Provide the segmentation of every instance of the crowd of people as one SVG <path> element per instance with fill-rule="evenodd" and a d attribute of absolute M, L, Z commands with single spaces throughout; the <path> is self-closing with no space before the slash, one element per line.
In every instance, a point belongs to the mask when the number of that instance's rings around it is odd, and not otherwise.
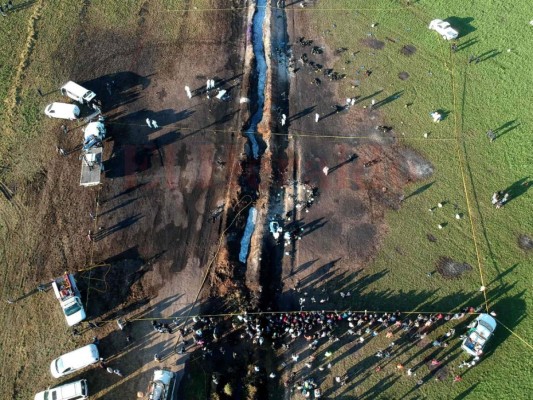
<path fill-rule="evenodd" d="M 421 340 L 426 339 L 428 348 L 445 348 L 456 335 L 455 326 L 431 340 L 427 337 L 435 329 L 450 321 L 460 322 L 470 313 L 480 312 L 472 307 L 467 307 L 456 313 L 414 314 L 397 312 L 308 311 L 277 313 L 237 314 L 231 321 L 232 330 L 237 332 L 241 340 L 255 346 L 271 346 L 274 351 L 279 351 L 283 360 L 280 365 L 281 373 L 287 368 L 293 369 L 299 362 L 303 362 L 300 377 L 295 371 L 284 380 L 284 385 L 294 391 L 298 391 L 306 397 L 320 397 L 322 393 L 311 374 L 331 370 L 334 362 L 333 351 L 329 346 L 341 340 L 343 346 L 347 342 L 355 342 L 354 350 L 361 348 L 366 342 L 379 335 L 392 339 L 388 346 L 374 353 L 377 364 L 382 359 L 387 361 L 403 352 L 400 348 L 406 342 L 412 345 Z M 203 358 L 212 355 L 215 350 L 224 354 L 226 350 L 222 339 L 224 335 L 223 323 L 216 317 L 194 317 L 192 327 L 178 329 L 184 339 L 177 348 L 178 354 L 183 354 L 190 341 L 185 338 L 191 334 L 195 349 L 201 349 Z M 334 377 L 334 382 L 342 387 L 349 379 L 348 375 Z M 432 358 L 432 370 L 439 369 L 441 361 Z M 408 376 L 416 375 L 413 368 L 405 368 Z M 464 362 L 458 368 L 470 367 L 476 363 Z M 276 378 L 278 371 L 270 371 L 270 378 Z M 257 373 L 263 369 L 257 364 L 254 369 Z M 398 368 L 404 369 L 403 364 L 398 364 Z M 324 350 L 320 348 L 324 345 L 329 347 Z M 238 353 L 233 353 L 234 358 L 238 357 Z"/>

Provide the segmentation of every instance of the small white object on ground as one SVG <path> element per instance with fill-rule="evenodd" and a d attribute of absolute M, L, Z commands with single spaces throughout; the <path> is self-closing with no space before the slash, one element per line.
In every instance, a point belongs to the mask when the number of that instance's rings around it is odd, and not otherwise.
<path fill-rule="evenodd" d="M 440 208 L 444 207 L 443 206 L 443 203 L 440 203 L 439 201 L 438 206 Z"/>
<path fill-rule="evenodd" d="M 440 122 L 442 119 L 442 115 L 439 113 L 435 111 L 430 114 L 433 119 L 434 122 Z"/>
<path fill-rule="evenodd" d="M 325 166 L 322 171 L 323 171 L 323 173 L 327 176 L 329 172 L 329 167 Z"/>
<path fill-rule="evenodd" d="M 461 213 L 460 215 L 459 213 L 455 215 L 455 218 L 459 220 L 460 218 L 461 220 Z"/>
<path fill-rule="evenodd" d="M 159 127 L 156 120 L 152 120 L 152 125 L 154 129 L 160 128 Z"/>
<path fill-rule="evenodd" d="M 486 289 L 486 287 L 485 286 L 481 286 L 479 290 L 480 292 L 484 292 Z"/>
<path fill-rule="evenodd" d="M 188 98 L 190 99 L 192 98 L 192 94 L 189 86 L 185 86 L 185 90 Z"/>
<path fill-rule="evenodd" d="M 319 122 L 320 116 L 317 112 L 315 115 L 315 122 Z"/>
<path fill-rule="evenodd" d="M 227 91 L 223 89 L 221 90 L 220 90 L 216 96 L 216 98 L 220 100 L 226 95 Z"/>
<path fill-rule="evenodd" d="M 146 120 L 146 125 L 147 123 L 148 127 L 152 128 L 151 121 L 148 117 Z"/>
<path fill-rule="evenodd" d="M 427 133 L 425 133 L 423 134 L 424 138 L 427 138 L 429 134 Z"/>
<path fill-rule="evenodd" d="M 241 97 L 240 100 L 241 105 L 243 103 L 249 103 L 250 101 L 250 99 L 245 97 Z"/>
<path fill-rule="evenodd" d="M 439 224 L 438 227 L 438 229 L 443 229 L 443 225 L 441 224 Z"/>

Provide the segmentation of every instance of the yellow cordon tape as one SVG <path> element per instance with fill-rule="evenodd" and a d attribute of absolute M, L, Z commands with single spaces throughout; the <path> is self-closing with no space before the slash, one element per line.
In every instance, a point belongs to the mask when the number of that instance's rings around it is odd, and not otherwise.
<path fill-rule="evenodd" d="M 484 277 L 482 268 L 481 259 L 477 242 L 473 218 L 469 195 L 468 194 L 464 163 L 461 150 L 458 122 L 457 97 L 456 95 L 454 73 L 454 66 L 455 66 L 452 54 L 452 50 L 450 49 L 451 68 L 450 72 L 452 84 L 453 106 L 454 120 L 454 127 L 456 139 L 456 146 L 465 197 L 467 206 L 471 229 L 477 260 L 480 277 L 485 304 L 486 311 L 488 312 L 489 308 Z"/>

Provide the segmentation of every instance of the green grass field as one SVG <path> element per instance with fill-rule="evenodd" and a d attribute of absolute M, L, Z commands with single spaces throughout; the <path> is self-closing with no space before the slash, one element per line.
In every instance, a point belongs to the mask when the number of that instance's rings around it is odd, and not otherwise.
<path fill-rule="evenodd" d="M 408 198 L 398 212 L 391 211 L 386 218 L 391 229 L 376 260 L 357 279 L 367 283 L 353 302 L 364 308 L 440 311 L 455 310 L 462 306 L 484 304 L 484 298 L 479 289 L 483 282 L 487 289 L 488 307 L 497 312 L 500 321 L 530 344 L 526 344 L 502 327 L 498 329 L 491 353 L 480 365 L 467 373 L 461 385 L 448 386 L 445 392 L 436 384 L 430 384 L 418 394 L 432 398 L 510 398 L 527 398 L 530 388 L 532 320 L 527 313 L 531 306 L 532 254 L 518 247 L 519 234 L 533 234 L 531 211 L 533 191 L 520 183 L 532 181 L 532 163 L 530 130 L 533 125 L 533 113 L 528 103 L 533 76 L 530 72 L 533 54 L 530 46 L 533 28 L 529 23 L 528 2 L 482 1 L 418 1 L 406 6 L 406 2 L 390 1 L 323 0 L 309 11 L 316 32 L 331 48 L 346 47 L 350 49 L 334 67 L 338 70 L 344 68 L 351 82 L 369 68 L 373 71 L 372 78 L 364 81 L 355 93 L 347 82 L 341 90 L 343 95 L 359 94 L 365 96 L 383 89 L 377 100 L 401 92 L 398 99 L 381 108 L 386 121 L 400 133 L 404 143 L 422 153 L 435 166 L 435 174 L 426 182 L 418 182 L 407 189 L 407 194 L 427 184 L 432 185 L 423 192 Z M 474 269 L 458 280 L 445 280 L 436 273 L 428 277 L 440 255 L 471 264 Z M 457 52 L 451 53 L 450 44 L 427 28 L 433 18 L 451 19 L 460 33 Z M 401 379 L 381 390 L 376 398 L 403 398 L 412 382 Z M 495 209 L 490 202 L 493 191 L 510 188 L 520 195 L 501 209 Z M 385 43 L 383 50 L 367 48 L 360 40 L 373 37 Z M 435 109 L 445 110 L 446 118 L 438 124 L 432 123 L 429 113 Z M 400 53 L 404 45 L 414 45 L 417 51 L 409 57 Z M 494 143 L 489 143 L 486 132 L 490 128 L 499 134 Z M 469 55 L 482 56 L 479 63 L 468 63 Z M 441 209 L 428 212 L 441 201 L 449 202 Z M 456 221 L 454 203 L 464 218 Z M 400 71 L 411 75 L 406 81 L 398 78 Z M 442 231 L 436 227 L 442 222 L 449 223 Z M 427 234 L 435 235 L 437 242 L 428 241 Z M 366 381 L 363 385 L 369 387 L 377 383 Z M 348 54 L 360 50 L 354 58 Z"/>

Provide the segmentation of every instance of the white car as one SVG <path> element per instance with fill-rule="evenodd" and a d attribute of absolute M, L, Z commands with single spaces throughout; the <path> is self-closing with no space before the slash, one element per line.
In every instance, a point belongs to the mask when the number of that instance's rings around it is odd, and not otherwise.
<path fill-rule="evenodd" d="M 148 395 L 148 400 L 170 400 L 174 398 L 175 380 L 175 373 L 171 371 L 164 369 L 156 369 L 154 372 L 153 378 L 150 384 Z"/>
<path fill-rule="evenodd" d="M 453 40 L 458 38 L 458 32 L 454 29 L 451 26 L 448 22 L 438 19 L 436 19 L 431 21 L 429 25 L 429 29 L 433 30 L 440 34 L 444 40 Z"/>
<path fill-rule="evenodd" d="M 486 343 L 493 334 L 497 324 L 495 319 L 488 314 L 480 314 L 471 325 L 466 338 L 464 339 L 461 348 L 473 356 L 479 357 L 483 352 L 484 347 Z"/>
<path fill-rule="evenodd" d="M 73 104 L 55 102 L 50 104 L 46 107 L 44 112 L 47 116 L 51 118 L 55 118 L 73 120 L 77 119 L 80 115 L 80 111 L 79 107 Z"/>
<path fill-rule="evenodd" d="M 74 382 L 64 384 L 60 386 L 54 388 L 50 388 L 35 395 L 34 400 L 84 400 L 88 399 L 88 391 L 87 382 L 85 379 Z"/>
<path fill-rule="evenodd" d="M 90 344 L 63 355 L 52 361 L 50 367 L 51 373 L 54 378 L 59 378 L 75 372 L 99 361 L 99 354 L 97 346 L 94 344 Z"/>

